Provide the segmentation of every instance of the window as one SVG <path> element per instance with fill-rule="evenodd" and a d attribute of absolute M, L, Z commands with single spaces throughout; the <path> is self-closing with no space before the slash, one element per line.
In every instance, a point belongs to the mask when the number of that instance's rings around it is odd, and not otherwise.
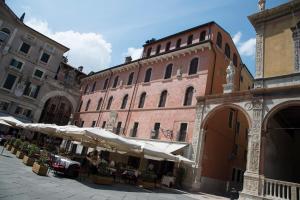
<path fill-rule="evenodd" d="M 241 74 L 240 79 L 240 81 L 243 82 L 243 76 Z"/>
<path fill-rule="evenodd" d="M 187 128 L 187 123 L 182 123 L 181 122 L 180 127 L 178 138 L 178 141 L 185 141 L 186 140 Z"/>
<path fill-rule="evenodd" d="M 92 123 L 91 127 L 95 127 L 96 123 L 96 121 L 92 121 Z"/>
<path fill-rule="evenodd" d="M 85 111 L 88 111 L 90 104 L 91 100 L 89 99 L 86 104 Z"/>
<path fill-rule="evenodd" d="M 102 98 L 101 97 L 98 101 L 98 102 L 96 110 L 100 110 L 102 102 Z"/>
<path fill-rule="evenodd" d="M 147 51 L 147 56 L 148 58 L 151 54 L 152 48 L 150 46 Z"/>
<path fill-rule="evenodd" d="M 206 31 L 202 31 L 200 34 L 200 41 L 202 41 L 206 40 Z"/>
<path fill-rule="evenodd" d="M 50 55 L 44 52 L 42 55 L 40 60 L 45 63 L 48 63 L 50 56 Z"/>
<path fill-rule="evenodd" d="M 83 102 L 84 101 L 81 101 L 79 107 L 78 108 L 78 112 L 80 112 Z"/>
<path fill-rule="evenodd" d="M 81 121 L 80 127 L 83 127 L 84 125 L 84 121 Z"/>
<path fill-rule="evenodd" d="M 158 107 L 165 107 L 167 96 L 167 91 L 165 90 L 161 93 L 160 98 L 160 99 Z"/>
<path fill-rule="evenodd" d="M 180 48 L 181 44 L 181 38 L 177 40 L 176 44 L 176 48 Z"/>
<path fill-rule="evenodd" d="M 233 118 L 233 114 L 234 114 L 233 110 L 230 110 L 228 120 L 228 124 L 229 128 L 232 128 Z"/>
<path fill-rule="evenodd" d="M 139 123 L 138 122 L 134 122 L 134 123 L 131 133 L 131 137 L 136 137 L 137 135 L 137 131 Z"/>
<path fill-rule="evenodd" d="M 160 53 L 161 45 L 159 44 L 156 49 L 156 54 L 159 54 Z"/>
<path fill-rule="evenodd" d="M 94 82 L 92 86 L 91 92 L 94 92 L 96 87 L 96 82 Z"/>
<path fill-rule="evenodd" d="M 146 96 L 146 92 L 143 92 L 140 97 L 138 108 L 143 108 L 144 106 Z"/>
<path fill-rule="evenodd" d="M 128 95 L 126 94 L 123 98 L 121 106 L 121 109 L 125 109 L 127 104 L 128 99 Z"/>
<path fill-rule="evenodd" d="M 195 58 L 191 60 L 188 74 L 190 75 L 195 74 L 197 73 L 198 63 L 198 58 Z"/>
<path fill-rule="evenodd" d="M 2 102 L 1 100 L 0 105 L 0 110 L 3 111 L 7 111 L 9 106 L 9 103 L 7 102 Z"/>
<path fill-rule="evenodd" d="M 88 147 L 84 146 L 83 146 L 81 154 L 81 156 L 86 156 L 88 151 Z"/>
<path fill-rule="evenodd" d="M 133 81 L 134 73 L 133 71 L 131 74 L 130 72 L 130 76 L 129 74 L 127 85 L 131 85 Z"/>
<path fill-rule="evenodd" d="M 233 57 L 233 65 L 237 67 L 237 56 L 234 52 Z"/>
<path fill-rule="evenodd" d="M 217 37 L 217 46 L 220 48 L 222 48 L 222 36 L 220 32 L 218 32 Z"/>
<path fill-rule="evenodd" d="M 119 76 L 116 76 L 114 80 L 112 88 L 116 88 L 118 83 L 118 80 Z"/>
<path fill-rule="evenodd" d="M 17 60 L 13 58 L 10 63 L 10 67 L 11 66 L 19 70 L 21 70 L 23 65 L 23 63 L 19 61 L 17 61 Z"/>
<path fill-rule="evenodd" d="M 115 133 L 118 135 L 120 134 L 121 130 L 121 128 L 122 122 L 118 122 L 117 125 Z"/>
<path fill-rule="evenodd" d="M 10 30 L 6 28 L 2 28 L 4 29 L 1 29 L 0 34 L 0 43 L 3 42 L 5 42 L 9 36 L 10 34 Z"/>
<path fill-rule="evenodd" d="M 240 122 L 237 122 L 236 127 L 236 135 L 239 135 L 240 131 Z"/>
<path fill-rule="evenodd" d="M 103 121 L 102 126 L 102 128 L 105 128 L 106 124 L 106 121 Z"/>
<path fill-rule="evenodd" d="M 15 111 L 16 116 L 17 115 L 21 115 L 26 117 L 29 118 L 31 117 L 32 111 L 33 110 L 23 108 L 19 106 L 18 105 Z"/>
<path fill-rule="evenodd" d="M 31 46 L 28 44 L 24 42 L 23 42 L 21 46 L 20 51 L 26 54 L 29 52 Z"/>
<path fill-rule="evenodd" d="M 103 88 L 103 90 L 107 89 L 108 85 L 108 83 L 109 79 L 107 78 L 104 83 Z"/>
<path fill-rule="evenodd" d="M 87 84 L 84 90 L 84 94 L 87 94 L 89 89 L 89 84 Z"/>
<path fill-rule="evenodd" d="M 165 52 L 169 51 L 170 50 L 171 42 L 168 42 L 166 45 Z"/>
<path fill-rule="evenodd" d="M 10 90 L 12 89 L 14 85 L 17 78 L 16 76 L 9 74 L 8 74 L 5 81 L 3 85 L 3 88 Z"/>
<path fill-rule="evenodd" d="M 172 72 L 172 70 L 173 64 L 168 64 L 170 65 L 167 65 L 165 73 L 164 79 L 168 79 L 171 78 Z"/>
<path fill-rule="evenodd" d="M 246 128 L 245 131 L 245 138 L 247 141 L 248 137 L 248 128 Z"/>
<path fill-rule="evenodd" d="M 231 52 L 230 54 L 230 48 L 227 42 L 225 45 L 225 54 L 227 58 L 231 58 L 230 57 Z"/>
<path fill-rule="evenodd" d="M 41 79 L 42 79 L 44 72 L 38 69 L 35 69 L 33 76 L 36 78 Z"/>
<path fill-rule="evenodd" d="M 113 100 L 113 96 L 111 96 L 108 101 L 106 109 L 109 110 L 111 106 Z"/>
<path fill-rule="evenodd" d="M 25 87 L 23 95 L 28 96 L 34 98 L 36 98 L 38 95 L 40 88 L 40 86 L 35 85 L 30 82 L 27 82 L 26 85 L 26 87 Z"/>
<path fill-rule="evenodd" d="M 193 41 L 193 35 L 189 35 L 187 42 L 187 45 L 191 45 Z"/>
<path fill-rule="evenodd" d="M 154 128 L 151 133 L 151 139 L 158 139 L 160 126 L 160 123 L 155 123 L 154 126 Z"/>
<path fill-rule="evenodd" d="M 184 101 L 184 106 L 187 106 L 192 105 L 192 101 L 193 97 L 194 89 L 193 87 L 189 87 L 186 89 Z"/>
<path fill-rule="evenodd" d="M 146 70 L 146 72 L 144 82 L 150 82 L 151 78 L 152 68 L 150 68 Z"/>

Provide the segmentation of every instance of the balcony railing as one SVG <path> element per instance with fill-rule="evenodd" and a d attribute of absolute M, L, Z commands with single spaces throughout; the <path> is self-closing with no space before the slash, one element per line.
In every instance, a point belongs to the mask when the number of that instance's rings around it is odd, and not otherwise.
<path fill-rule="evenodd" d="M 263 194 L 267 199 L 286 200 L 300 200 L 300 184 L 293 183 L 289 182 L 280 181 L 271 179 L 265 178 L 264 183 Z"/>

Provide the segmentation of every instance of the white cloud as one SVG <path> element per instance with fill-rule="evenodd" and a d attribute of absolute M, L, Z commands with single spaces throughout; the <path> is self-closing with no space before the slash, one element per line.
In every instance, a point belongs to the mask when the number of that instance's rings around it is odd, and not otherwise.
<path fill-rule="evenodd" d="M 240 41 L 242 34 L 240 31 L 238 32 L 234 35 L 232 39 L 233 39 L 233 42 L 237 45 Z"/>
<path fill-rule="evenodd" d="M 58 32 L 53 32 L 48 26 L 48 22 L 32 18 L 24 22 L 29 26 L 53 39 L 66 46 L 70 48 L 70 50 L 67 54 L 70 64 L 76 67 L 80 66 L 84 66 L 84 72 L 88 73 L 92 71 L 96 72 L 102 69 L 101 67 L 105 67 L 110 64 L 112 48 L 110 43 L 106 41 L 101 34 L 92 32 L 86 33 L 82 33 L 71 30 Z"/>
<path fill-rule="evenodd" d="M 123 54 L 123 57 L 127 56 L 131 56 L 133 60 L 135 60 L 141 58 L 143 50 L 143 48 L 135 48 L 131 47 L 129 48 L 128 48 L 126 53 Z"/>
<path fill-rule="evenodd" d="M 256 43 L 256 38 L 251 38 L 245 41 L 241 42 L 242 33 L 239 31 L 233 36 L 233 40 L 239 51 L 240 55 L 245 56 L 253 56 L 255 55 Z"/>

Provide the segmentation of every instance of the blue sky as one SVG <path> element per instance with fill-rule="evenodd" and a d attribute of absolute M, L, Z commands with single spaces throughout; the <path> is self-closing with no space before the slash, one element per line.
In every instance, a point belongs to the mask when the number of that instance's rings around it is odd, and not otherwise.
<path fill-rule="evenodd" d="M 41 32 L 71 48 L 70 52 L 67 53 L 70 63 L 76 67 L 80 65 L 84 66 L 86 73 L 91 70 L 96 71 L 125 62 L 124 61 L 124 56 L 131 55 L 136 58 L 140 55 L 141 49 L 145 41 L 151 38 L 160 38 L 210 21 L 214 21 L 218 23 L 234 37 L 243 59 L 243 61 L 248 67 L 252 73 L 254 73 L 255 63 L 254 52 L 255 36 L 255 32 L 247 18 L 247 16 L 257 12 L 257 0 L 208 0 L 210 1 L 199 0 L 99 0 L 6 0 L 6 2 L 19 17 L 24 12 L 26 12 L 25 23 Z M 288 1 L 289 0 L 267 0 L 266 8 L 270 8 Z"/>

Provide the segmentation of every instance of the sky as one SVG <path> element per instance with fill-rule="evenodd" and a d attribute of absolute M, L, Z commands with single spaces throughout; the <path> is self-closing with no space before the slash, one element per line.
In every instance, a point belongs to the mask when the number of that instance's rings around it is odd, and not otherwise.
<path fill-rule="evenodd" d="M 141 56 L 142 47 L 146 40 L 153 38 L 158 39 L 210 21 L 215 21 L 230 33 L 239 50 L 240 55 L 252 74 L 255 74 L 255 32 L 247 17 L 252 14 L 258 12 L 257 0 L 144 0 L 42 0 L 6 0 L 6 2 L 13 11 L 20 17 L 24 11 L 26 13 L 24 22 L 29 26 L 70 48 L 70 51 L 65 54 L 68 57 L 69 63 L 75 67 L 84 66 L 84 72 L 97 71 L 123 63 L 125 56 L 131 55 L 135 60 Z M 289 0 L 267 0 L 266 8 L 271 8 L 286 2 Z"/>

